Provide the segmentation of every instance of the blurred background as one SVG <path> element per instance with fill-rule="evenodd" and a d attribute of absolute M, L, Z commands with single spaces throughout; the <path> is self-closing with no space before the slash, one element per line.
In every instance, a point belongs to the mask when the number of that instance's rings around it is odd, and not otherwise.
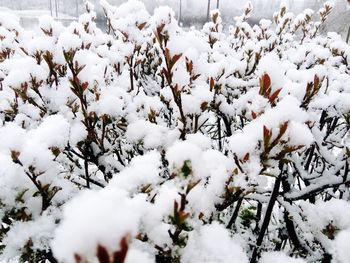
<path fill-rule="evenodd" d="M 180 22 L 185 26 L 192 26 L 201 27 L 207 20 L 208 6 L 210 10 L 219 7 L 225 24 L 232 24 L 235 16 L 240 15 L 247 0 L 142 0 L 151 14 L 156 6 L 167 5 L 174 9 Z M 0 0 L 0 11 L 9 8 L 20 17 L 24 26 L 29 27 L 36 23 L 39 16 L 49 14 L 66 23 L 74 19 L 84 11 L 83 0 Z M 335 7 L 333 12 L 324 30 L 333 31 L 341 34 L 345 39 L 347 35 L 350 24 L 350 5 L 347 0 L 333 0 Z M 265 18 L 271 19 L 272 15 L 279 7 L 282 0 L 252 0 L 254 9 L 251 23 L 257 23 L 260 19 Z M 307 8 L 313 9 L 317 11 L 323 4 L 326 0 L 284 0 L 290 11 L 296 14 Z M 100 0 L 89 0 L 95 5 L 98 16 L 99 22 L 102 26 L 104 22 L 102 10 L 98 3 Z M 108 3 L 118 5 L 128 0 L 109 0 Z"/>

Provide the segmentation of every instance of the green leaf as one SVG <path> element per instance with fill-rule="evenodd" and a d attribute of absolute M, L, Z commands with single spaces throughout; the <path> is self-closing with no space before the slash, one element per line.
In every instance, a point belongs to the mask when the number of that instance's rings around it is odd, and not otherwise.
<path fill-rule="evenodd" d="M 186 179 L 191 173 L 192 175 L 192 169 L 190 163 L 190 161 L 188 160 L 186 160 L 183 165 L 181 169 L 181 173 Z"/>

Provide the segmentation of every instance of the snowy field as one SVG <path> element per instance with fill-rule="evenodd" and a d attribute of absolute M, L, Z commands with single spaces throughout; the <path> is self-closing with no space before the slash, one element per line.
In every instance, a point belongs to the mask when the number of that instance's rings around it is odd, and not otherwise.
<path fill-rule="evenodd" d="M 75 19 L 72 4 L 61 9 L 56 18 L 38 4 L 33 10 L 0 8 L 0 262 L 101 263 L 312 263 L 317 262 L 348 263 L 350 255 L 350 47 L 344 40 L 344 29 L 349 25 L 337 23 L 338 33 L 331 29 L 336 18 L 349 12 L 346 2 L 316 2 L 315 10 L 303 8 L 308 1 L 291 0 L 286 3 L 255 1 L 236 6 L 226 0 L 220 1 L 221 11 L 212 8 L 208 21 L 195 28 L 188 21 L 199 21 L 195 16 L 195 8 L 205 13 L 205 6 L 198 6 L 192 1 L 183 1 L 184 14 L 179 16 L 178 1 L 144 1 L 130 0 L 120 5 L 114 5 L 103 0 L 95 6 L 86 1 L 84 13 Z M 19 2 L 6 2 L 14 8 Z M 99 26 L 103 13 L 105 25 Z M 276 10 L 262 12 L 268 6 Z M 171 7 L 157 6 L 167 2 Z"/>

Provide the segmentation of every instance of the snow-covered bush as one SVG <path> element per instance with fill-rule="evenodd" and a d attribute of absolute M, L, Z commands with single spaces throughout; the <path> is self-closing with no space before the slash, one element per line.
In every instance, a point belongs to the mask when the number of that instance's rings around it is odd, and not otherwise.
<path fill-rule="evenodd" d="M 350 48 L 337 34 L 319 35 L 319 28 L 331 12 L 332 6 L 328 3 L 316 14 L 310 9 L 295 17 L 283 4 L 271 21 L 266 19 L 253 26 L 248 23 L 253 7 L 248 4 L 243 15 L 235 18 L 235 24 L 227 29 L 223 27 L 218 9 L 211 12 L 211 20 L 200 30 L 179 28 L 173 11 L 167 7 L 159 7 L 151 16 L 140 1 L 132 0 L 117 7 L 101 1 L 106 16 L 108 32 L 104 34 L 95 24 L 96 15 L 92 4 L 86 3 L 86 13 L 66 27 L 48 17 L 41 18 L 39 34 L 23 30 L 15 18 L 0 16 L 0 220 L 0 259 L 24 262 L 68 262 L 259 262 L 346 262 L 349 246 L 346 242 L 350 227 L 349 163 L 350 151 Z"/>

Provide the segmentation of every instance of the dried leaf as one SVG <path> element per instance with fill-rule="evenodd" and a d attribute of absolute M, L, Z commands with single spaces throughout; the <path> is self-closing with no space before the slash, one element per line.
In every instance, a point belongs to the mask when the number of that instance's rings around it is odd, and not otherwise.
<path fill-rule="evenodd" d="M 250 154 L 248 153 L 244 156 L 243 161 L 246 162 L 249 160 L 250 156 Z"/>
<path fill-rule="evenodd" d="M 20 155 L 20 152 L 12 150 L 11 153 L 11 157 L 14 162 L 17 162 Z"/>
<path fill-rule="evenodd" d="M 120 250 L 114 253 L 113 256 L 113 263 L 123 263 L 125 260 L 128 250 L 128 245 L 127 236 L 124 236 L 120 242 Z"/>
<path fill-rule="evenodd" d="M 253 111 L 250 113 L 252 114 L 252 118 L 255 119 L 257 118 L 257 114 Z"/>
<path fill-rule="evenodd" d="M 138 24 L 137 26 L 139 30 L 141 30 L 146 26 L 147 22 L 143 22 L 145 23 Z"/>
<path fill-rule="evenodd" d="M 284 122 L 280 127 L 280 135 L 282 135 L 286 132 L 288 125 L 288 121 Z"/>
<path fill-rule="evenodd" d="M 270 142 L 271 134 L 270 130 L 264 125 L 263 128 L 263 135 L 264 149 L 266 150 L 268 147 Z"/>
<path fill-rule="evenodd" d="M 182 57 L 182 53 L 175 55 L 172 57 L 172 65 L 175 65 L 178 60 Z"/>
<path fill-rule="evenodd" d="M 320 79 L 316 74 L 314 77 L 314 91 L 317 91 L 319 89 L 320 85 Z"/>
<path fill-rule="evenodd" d="M 98 245 L 97 252 L 97 257 L 99 261 L 99 263 L 110 263 L 110 259 L 109 254 L 106 248 L 100 245 Z"/>
<path fill-rule="evenodd" d="M 264 137 L 268 137 L 270 133 L 269 129 L 264 125 L 263 128 L 263 135 Z"/>
<path fill-rule="evenodd" d="M 74 254 L 74 258 L 76 263 L 81 263 L 82 261 L 82 259 L 80 255 L 76 254 Z"/>
<path fill-rule="evenodd" d="M 193 61 L 191 61 L 187 63 L 186 66 L 188 72 L 191 73 L 193 70 Z"/>
<path fill-rule="evenodd" d="M 208 106 L 209 103 L 205 101 L 206 102 L 202 102 L 200 107 L 202 111 L 206 110 Z"/>
<path fill-rule="evenodd" d="M 275 91 L 269 98 L 269 101 L 272 105 L 275 101 L 275 100 L 278 96 L 281 90 L 282 89 L 279 89 Z"/>
<path fill-rule="evenodd" d="M 88 82 L 85 82 L 81 84 L 82 90 L 85 91 L 88 87 L 89 83 L 88 85 Z"/>
<path fill-rule="evenodd" d="M 266 72 L 260 79 L 260 95 L 265 95 L 267 90 L 271 87 L 271 80 L 268 74 Z"/>
<path fill-rule="evenodd" d="M 214 83 L 215 85 L 214 80 L 212 76 L 210 79 L 210 91 L 212 91 L 214 87 Z"/>

